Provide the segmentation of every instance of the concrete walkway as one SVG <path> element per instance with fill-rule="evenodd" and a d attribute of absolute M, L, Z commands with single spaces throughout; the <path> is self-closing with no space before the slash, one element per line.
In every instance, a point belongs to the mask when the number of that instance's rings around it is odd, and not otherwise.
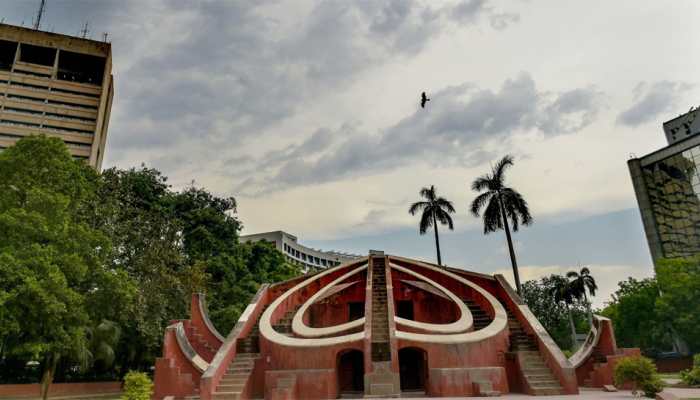
<path fill-rule="evenodd" d="M 580 388 L 580 395 L 531 396 L 524 394 L 509 394 L 494 398 L 497 399 L 509 400 L 511 399 L 515 400 L 536 399 L 543 398 L 547 400 L 616 400 L 645 399 L 645 397 L 635 397 L 630 391 L 604 392 L 600 389 Z M 674 400 L 689 399 L 700 400 L 700 389 L 690 389 L 668 388 L 664 390 L 664 394 L 669 394 L 676 397 L 664 396 L 665 399 Z M 438 398 L 415 398 L 413 399 L 432 400 L 464 400 L 464 397 L 457 397 L 449 398 L 442 397 Z"/>

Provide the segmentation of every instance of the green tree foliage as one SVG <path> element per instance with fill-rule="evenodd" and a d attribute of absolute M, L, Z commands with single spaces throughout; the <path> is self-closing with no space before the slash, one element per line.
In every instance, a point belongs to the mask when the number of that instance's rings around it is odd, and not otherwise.
<path fill-rule="evenodd" d="M 653 399 L 657 393 L 663 390 L 663 384 L 657 372 L 656 367 L 652 361 L 645 357 L 627 357 L 618 361 L 615 367 L 614 373 L 615 385 L 620 386 L 626 383 L 630 383 L 634 386 L 633 395 L 640 388 L 645 396 Z"/>
<path fill-rule="evenodd" d="M 123 400 L 150 400 L 153 389 L 153 383 L 146 373 L 134 371 L 130 371 L 125 375 L 124 379 L 123 394 L 120 399 Z"/>
<path fill-rule="evenodd" d="M 510 230 L 511 225 L 514 232 L 517 232 L 520 224 L 527 226 L 531 224 L 533 220 L 527 203 L 519 192 L 512 188 L 505 185 L 505 172 L 513 163 L 513 156 L 505 155 L 493 168 L 491 174 L 486 174 L 474 180 L 471 186 L 472 190 L 480 193 L 473 201 L 471 205 L 471 212 L 475 217 L 479 217 L 483 208 L 484 235 L 504 228 L 508 246 L 517 292 L 522 295 L 522 291 L 514 248 L 512 242 Z"/>
<path fill-rule="evenodd" d="M 43 137 L 29 137 L 0 154 L 0 259 L 0 380 L 24 380 L 23 372 L 28 361 L 40 361 L 45 383 L 55 376 L 62 379 L 76 376 L 77 367 L 95 377 L 99 371 L 120 375 L 129 369 L 149 369 L 161 351 L 163 332 L 170 320 L 186 317 L 192 291 L 206 291 L 215 324 L 226 335 L 261 283 L 287 279 L 300 273 L 298 268 L 285 263 L 284 256 L 269 243 L 241 244 L 237 242 L 241 224 L 234 215 L 236 204 L 234 198 L 220 198 L 200 188 L 191 187 L 180 192 L 173 191 L 160 171 L 143 167 L 126 170 L 110 169 L 98 174 L 83 163 L 72 159 L 62 141 Z"/>
<path fill-rule="evenodd" d="M 690 386 L 700 386 L 700 354 L 696 354 L 693 358 L 693 365 L 691 369 L 683 371 L 681 371 L 681 378 L 684 383 Z"/>
<path fill-rule="evenodd" d="M 554 301 L 552 294 L 553 289 L 559 285 L 566 282 L 566 278 L 560 275 L 551 275 L 537 280 L 526 281 L 522 286 L 523 293 L 522 298 L 550 335 L 562 349 L 572 349 L 574 345 L 572 339 L 569 318 L 569 310 L 575 325 L 577 331 L 586 332 L 589 328 L 586 319 L 586 303 L 577 301 L 571 304 L 570 308 L 563 303 Z"/>
<path fill-rule="evenodd" d="M 658 261 L 656 272 L 661 295 L 656 301 L 657 313 L 667 317 L 671 326 L 680 338 L 684 340 L 693 352 L 700 352 L 700 257 L 683 259 L 667 259 Z"/>
<path fill-rule="evenodd" d="M 631 278 L 625 281 L 619 282 L 619 287 L 613 296 L 613 301 L 600 313 L 613 321 L 617 343 L 621 347 L 640 347 L 645 354 L 652 354 L 672 348 L 672 341 L 669 328 L 668 314 L 660 313 L 656 305 L 659 298 L 659 288 L 656 279 L 650 278 L 639 280 Z"/>
<path fill-rule="evenodd" d="M 575 271 L 571 271 L 567 272 L 566 277 L 570 279 L 570 289 L 574 297 L 579 301 L 583 300 L 588 306 L 588 310 L 589 324 L 592 324 L 592 312 L 588 298 L 589 292 L 592 298 L 598 288 L 595 278 L 590 274 L 590 270 L 586 267 L 582 267 L 579 272 Z"/>
<path fill-rule="evenodd" d="M 437 196 L 435 187 L 431 185 L 430 188 L 425 187 L 420 190 L 419 194 L 425 201 L 414 202 L 410 207 L 409 212 L 412 216 L 421 211 L 421 219 L 419 225 L 419 234 L 424 235 L 430 227 L 433 227 L 435 238 L 438 265 L 441 265 L 441 256 L 439 242 L 438 224 L 447 225 L 450 230 L 454 230 L 453 221 L 450 214 L 456 212 L 451 202 L 442 197 Z"/>
<path fill-rule="evenodd" d="M 95 306 L 109 302 L 117 308 L 130 294 L 127 276 L 109 268 L 106 262 L 111 246 L 107 237 L 90 224 L 90 205 L 94 202 L 98 180 L 97 174 L 83 163 L 73 160 L 61 140 L 30 136 L 0 154 L 0 235 L 3 239 L 0 243 L 0 343 L 8 356 L 18 356 L 42 361 L 42 394 L 45 398 L 60 358 L 74 359 L 80 366 L 87 367 L 92 360 L 89 345 L 88 328 L 101 312 Z M 117 293 L 120 297 L 112 298 Z"/>

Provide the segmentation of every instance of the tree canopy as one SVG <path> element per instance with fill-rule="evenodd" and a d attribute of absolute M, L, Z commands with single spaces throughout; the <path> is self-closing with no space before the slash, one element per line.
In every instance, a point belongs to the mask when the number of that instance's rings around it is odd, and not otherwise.
<path fill-rule="evenodd" d="M 41 377 L 50 382 L 53 377 L 63 380 L 75 377 L 76 367 L 89 368 L 94 377 L 98 370 L 115 378 L 132 369 L 148 369 L 160 353 L 164 328 L 170 320 L 186 317 L 190 292 L 205 291 L 215 325 L 225 336 L 261 283 L 287 279 L 301 273 L 297 267 L 287 264 L 283 255 L 272 246 L 264 243 L 240 244 L 237 237 L 242 225 L 236 217 L 236 200 L 231 197 L 220 197 L 194 186 L 176 192 L 159 171 L 144 166 L 123 170 L 113 168 L 98 174 L 83 162 L 72 158 L 61 140 L 38 136 L 23 139 L 0 154 L 0 259 L 0 381 L 35 381 Z M 25 368 L 28 361 L 39 361 L 40 371 Z"/>

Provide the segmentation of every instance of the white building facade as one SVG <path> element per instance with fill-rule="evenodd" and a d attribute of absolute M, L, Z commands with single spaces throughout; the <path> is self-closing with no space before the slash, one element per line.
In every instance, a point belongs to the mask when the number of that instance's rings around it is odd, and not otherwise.
<path fill-rule="evenodd" d="M 241 236 L 239 240 L 243 243 L 248 242 L 256 242 L 262 240 L 269 242 L 274 243 L 276 248 L 284 254 L 290 263 L 302 266 L 306 270 L 318 270 L 336 266 L 348 261 L 359 258 L 360 256 L 352 254 L 314 249 L 299 244 L 296 236 L 290 234 L 282 231 L 275 231 Z"/>

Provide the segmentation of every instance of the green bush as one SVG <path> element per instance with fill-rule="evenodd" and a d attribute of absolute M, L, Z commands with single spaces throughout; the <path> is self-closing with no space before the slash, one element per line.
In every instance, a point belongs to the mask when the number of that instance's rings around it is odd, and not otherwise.
<path fill-rule="evenodd" d="M 124 385 L 123 394 L 120 400 L 150 400 L 152 392 L 153 384 L 151 380 L 147 374 L 142 372 L 130 371 L 124 376 Z"/>
<path fill-rule="evenodd" d="M 695 354 L 693 361 L 693 368 L 683 371 L 680 373 L 682 381 L 686 384 L 690 386 L 696 386 L 700 385 L 700 354 Z"/>
<path fill-rule="evenodd" d="M 663 384 L 657 373 L 656 367 L 652 361 L 645 357 L 629 357 L 621 359 L 616 365 L 614 373 L 615 383 L 618 387 L 626 383 L 632 383 L 634 387 L 633 393 L 636 394 L 637 390 L 641 389 L 647 397 L 654 398 L 656 394 L 663 389 Z"/>

